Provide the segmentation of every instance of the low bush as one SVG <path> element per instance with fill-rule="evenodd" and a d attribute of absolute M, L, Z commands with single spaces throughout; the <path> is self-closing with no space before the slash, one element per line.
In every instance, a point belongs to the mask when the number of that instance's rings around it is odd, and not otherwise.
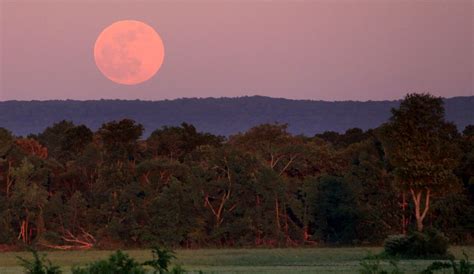
<path fill-rule="evenodd" d="M 171 260 L 175 258 L 173 251 L 156 247 L 152 251 L 153 257 L 152 259 L 141 264 L 136 261 L 127 254 L 119 250 L 114 253 L 107 259 L 93 262 L 84 267 L 74 267 L 70 270 L 72 274 L 145 274 L 149 273 L 158 274 L 182 274 L 187 272 L 182 267 L 178 266 L 173 267 L 171 270 L 168 270 Z M 46 260 L 44 255 L 41 259 L 36 250 L 32 250 L 33 256 L 33 260 L 32 261 L 19 257 L 21 264 L 24 268 L 26 274 L 61 274 L 59 267 L 52 265 L 50 261 Z M 150 267 L 153 269 L 151 273 L 146 267 Z"/>
<path fill-rule="evenodd" d="M 146 274 L 145 270 L 142 265 L 137 262 L 126 254 L 119 250 L 113 254 L 106 260 L 96 261 L 83 268 L 74 267 L 71 272 L 74 274 L 131 274 Z"/>
<path fill-rule="evenodd" d="M 22 265 L 25 270 L 25 274 L 61 274 L 62 272 L 58 266 L 54 266 L 49 260 L 46 260 L 46 255 L 43 255 L 41 258 L 36 250 L 31 250 L 33 256 L 33 260 L 31 261 L 27 259 L 20 257 L 17 258 L 20 260 L 21 267 Z"/>
<path fill-rule="evenodd" d="M 384 252 L 388 255 L 392 256 L 396 256 L 405 252 L 408 248 L 409 243 L 407 235 L 399 234 L 401 235 L 391 235 L 385 240 L 384 245 Z"/>
<path fill-rule="evenodd" d="M 153 257 L 152 260 L 147 261 L 142 264 L 144 265 L 151 266 L 154 270 L 153 274 L 162 274 L 169 273 L 168 268 L 168 266 L 171 260 L 176 258 L 173 251 L 167 249 L 163 249 L 156 247 L 152 249 L 152 253 Z M 184 273 L 184 269 L 183 271 L 179 266 L 174 268 L 172 273 Z M 182 271 L 180 272 L 175 272 L 177 271 Z"/>
<path fill-rule="evenodd" d="M 451 258 L 449 262 L 444 262 L 436 261 L 438 262 L 433 262 L 428 268 L 421 272 L 421 274 L 432 274 L 437 273 L 434 271 L 449 269 L 451 269 L 453 274 L 470 274 L 474 273 L 474 264 L 470 262 L 468 257 L 466 253 L 463 252 L 464 258 L 459 261 L 458 263 L 452 259 Z"/>
<path fill-rule="evenodd" d="M 389 256 L 410 259 L 448 259 L 453 257 L 448 254 L 449 240 L 440 232 L 434 229 L 427 229 L 423 232 L 413 232 L 408 235 L 392 235 L 387 238 L 384 244 L 384 253 Z"/>

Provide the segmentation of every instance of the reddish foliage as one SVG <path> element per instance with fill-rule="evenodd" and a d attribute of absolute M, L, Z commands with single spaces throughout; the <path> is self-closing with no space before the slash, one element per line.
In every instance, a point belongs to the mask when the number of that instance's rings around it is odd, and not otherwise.
<path fill-rule="evenodd" d="M 47 148 L 42 146 L 39 142 L 33 139 L 23 138 L 19 139 L 18 138 L 15 142 L 18 147 L 26 153 L 32 155 L 34 155 L 40 158 L 45 159 L 48 157 L 48 152 Z"/>

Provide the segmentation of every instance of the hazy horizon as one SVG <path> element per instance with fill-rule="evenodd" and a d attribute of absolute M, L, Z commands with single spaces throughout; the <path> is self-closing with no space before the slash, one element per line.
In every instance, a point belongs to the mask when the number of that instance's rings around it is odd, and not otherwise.
<path fill-rule="evenodd" d="M 364 100 L 351 100 L 347 99 L 335 100 L 305 99 L 296 99 L 290 98 L 261 95 L 256 94 L 254 95 L 228 96 L 214 97 L 211 96 L 207 97 L 182 97 L 170 99 L 138 99 L 140 98 L 134 99 L 108 98 L 86 99 L 38 99 L 20 100 L 16 99 L 6 100 L 0 100 L 0 102 L 10 102 L 14 101 L 21 102 L 32 102 L 61 101 L 79 101 L 79 102 L 108 100 L 111 101 L 117 100 L 118 101 L 134 101 L 155 102 L 164 101 L 185 100 L 189 100 L 196 99 L 200 100 L 211 99 L 235 99 L 244 98 L 261 97 L 273 99 L 281 99 L 286 100 L 295 101 L 336 102 L 383 102 L 387 102 L 399 101 L 403 100 L 404 96 L 399 98 L 389 99 L 374 100 L 370 99 Z M 457 95 L 453 96 L 446 96 L 448 97 L 438 96 L 443 99 L 462 98 L 470 97 L 474 98 L 474 95 Z"/>
<path fill-rule="evenodd" d="M 0 100 L 49 100 L 54 99 L 93 100 L 97 99 L 156 100 L 202 97 L 231 97 L 260 95 L 279 98 L 339 101 L 397 100 L 410 92 L 429 92 L 437 96 L 448 97 L 473 95 L 474 86 L 473 21 L 473 2 L 468 0 L 438 1 L 360 1 L 354 2 L 308 1 L 207 1 L 107 2 L 13 1 L 1 1 L 1 34 Z M 101 31 L 112 23 L 124 19 L 140 20 L 155 28 L 164 41 L 165 54 L 163 66 L 153 78 L 141 84 L 130 86 L 120 85 L 111 81 L 102 75 L 94 63 L 93 50 L 94 42 Z"/>

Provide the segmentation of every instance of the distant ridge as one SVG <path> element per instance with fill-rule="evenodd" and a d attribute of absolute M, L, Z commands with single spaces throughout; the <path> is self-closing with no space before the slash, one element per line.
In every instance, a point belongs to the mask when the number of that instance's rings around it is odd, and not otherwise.
<path fill-rule="evenodd" d="M 290 132 L 309 136 L 326 131 L 333 131 L 342 132 L 350 128 L 357 127 L 364 129 L 374 128 L 387 121 L 390 116 L 390 109 L 397 106 L 400 101 L 338 101 L 334 102 L 305 100 L 297 100 L 256 96 L 249 97 L 225 98 L 191 98 L 157 101 L 123 100 L 103 100 L 81 101 L 70 100 L 32 101 L 10 101 L 0 102 L 0 126 L 8 129 L 16 135 L 26 135 L 40 132 L 54 123 L 63 120 L 70 120 L 77 124 L 84 124 L 95 130 L 104 122 L 126 118 L 131 118 L 143 124 L 146 130 L 145 136 L 149 134 L 155 129 L 165 125 L 178 125 L 183 122 L 194 124 L 198 130 L 226 136 L 244 131 L 253 126 L 264 123 L 288 123 Z M 444 99 L 447 119 L 454 122 L 461 132 L 466 125 L 474 124 L 474 96 Z"/>

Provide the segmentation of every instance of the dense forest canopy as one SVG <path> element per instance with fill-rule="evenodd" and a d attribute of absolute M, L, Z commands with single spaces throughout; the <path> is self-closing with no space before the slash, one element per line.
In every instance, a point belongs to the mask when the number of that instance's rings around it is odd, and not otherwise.
<path fill-rule="evenodd" d="M 101 100 L 97 101 L 12 101 L 0 102 L 0 127 L 8 128 L 13 134 L 24 136 L 41 132 L 47 127 L 62 120 L 72 121 L 76 124 L 83 124 L 95 131 L 103 124 L 113 120 L 132 119 L 143 125 L 145 130 L 143 136 L 148 137 L 154 129 L 164 126 L 179 126 L 183 121 L 193 125 L 201 131 L 207 132 L 218 135 L 228 136 L 248 130 L 252 127 L 267 123 L 279 123 L 288 124 L 287 131 L 295 135 L 302 134 L 309 136 L 327 131 L 334 131 L 342 133 L 351 128 L 358 128 L 365 130 L 378 127 L 389 119 L 391 108 L 398 107 L 400 101 L 370 101 L 364 102 L 348 101 L 334 102 L 303 100 L 294 100 L 256 96 L 251 97 L 227 98 L 196 98 L 156 101 Z M 447 120 L 454 122 L 460 131 L 470 124 L 474 124 L 474 96 L 469 97 L 457 97 L 444 99 Z"/>
<path fill-rule="evenodd" d="M 282 246 L 336 244 L 378 244 L 389 235 L 427 227 L 434 227 L 446 233 L 453 243 L 472 243 L 474 228 L 474 125 L 467 126 L 460 132 L 453 124 L 446 121 L 443 100 L 427 94 L 410 94 L 392 111 L 392 115 L 378 128 L 367 130 L 352 128 L 343 133 L 329 131 L 309 137 L 290 133 L 286 124 L 265 123 L 228 137 L 200 132 L 191 124 L 160 127 L 143 139 L 144 125 L 130 119 L 109 121 L 93 131 L 89 127 L 65 120 L 51 125 L 41 132 L 24 137 L 15 136 L 8 129 L 0 128 L 0 245 L 34 244 L 61 249 L 100 247 L 145 247 L 156 243 L 184 247 L 227 246 Z"/>

